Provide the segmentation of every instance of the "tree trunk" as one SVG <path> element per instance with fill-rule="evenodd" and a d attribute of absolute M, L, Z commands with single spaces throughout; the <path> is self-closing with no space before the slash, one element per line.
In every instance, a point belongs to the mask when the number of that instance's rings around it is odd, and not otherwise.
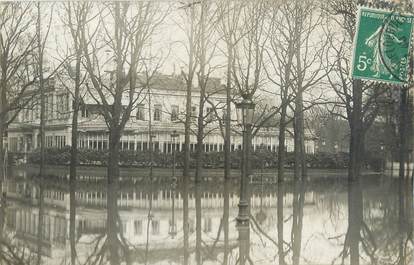
<path fill-rule="evenodd" d="M 285 151 L 285 144 L 286 124 L 286 119 L 287 105 L 283 105 L 281 110 L 279 126 L 278 149 L 278 182 L 283 182 L 284 180 L 284 169 L 286 152 Z"/>
<path fill-rule="evenodd" d="M 1 63 L 2 73 L 0 87 L 0 143 L 0 191 L 2 191 L 2 180 L 3 182 L 5 176 L 3 175 L 7 166 L 4 162 L 5 162 L 4 157 L 5 159 L 5 151 L 3 143 L 3 137 L 6 130 L 7 124 L 7 112 L 8 114 L 7 107 L 7 85 L 6 81 L 7 75 L 7 58 L 4 54 L 2 57 L 3 57 Z"/>
<path fill-rule="evenodd" d="M 76 203 L 76 181 L 77 173 L 78 151 L 78 123 L 79 101 L 80 101 L 79 97 L 80 83 L 81 51 L 78 46 L 77 48 L 76 46 L 77 52 L 75 71 L 75 89 L 74 93 L 72 121 L 71 144 L 70 169 L 69 175 L 70 189 L 70 222 L 69 233 L 71 253 L 71 264 L 74 265 L 76 264 Z"/>
<path fill-rule="evenodd" d="M 205 92 L 205 87 L 201 87 L 199 105 L 199 110 L 198 119 L 197 130 L 196 161 L 195 182 L 196 185 L 201 182 L 202 172 L 203 169 L 204 155 L 203 141 L 204 137 L 204 106 L 205 100 L 204 102 Z M 204 78 L 203 81 L 201 82 L 204 82 Z"/>
<path fill-rule="evenodd" d="M 1 109 L 1 105 L 0 108 L 0 192 L 2 192 L 3 188 L 3 181 L 6 176 L 4 176 L 5 170 L 7 168 L 7 164 L 5 160 L 5 149 L 3 143 L 3 137 L 6 130 L 6 117 L 5 112 Z"/>
<path fill-rule="evenodd" d="M 119 188 L 119 155 L 120 139 L 121 133 L 118 128 L 110 128 L 109 141 L 109 154 L 107 172 L 107 222 L 108 244 L 109 253 L 110 255 L 109 259 L 111 265 L 116 265 L 120 264 L 119 248 L 119 244 L 118 235 L 119 229 L 117 221 L 118 216 L 117 201 L 117 196 Z"/>
<path fill-rule="evenodd" d="M 361 163 L 363 156 L 363 149 L 364 135 L 362 115 L 362 81 L 358 80 L 353 80 L 353 106 L 349 122 L 350 128 L 350 144 L 348 176 L 348 180 L 352 182 L 360 178 Z"/>
<path fill-rule="evenodd" d="M 400 110 L 399 117 L 400 118 L 399 125 L 399 177 L 401 180 L 404 179 L 405 175 L 405 164 L 407 160 L 407 138 L 406 134 L 407 128 L 406 124 L 407 122 L 406 116 L 407 118 L 408 105 L 407 88 L 401 88 L 400 106 Z"/>
<path fill-rule="evenodd" d="M 353 103 L 351 115 L 349 122 L 350 124 L 350 159 L 348 173 L 348 221 L 349 225 L 348 232 L 350 251 L 350 257 L 351 265 L 359 265 L 359 248 L 361 224 L 363 215 L 362 200 L 362 194 L 360 184 L 361 161 L 363 160 L 364 140 L 364 134 L 362 112 L 362 81 L 358 80 L 353 80 Z"/>
<path fill-rule="evenodd" d="M 299 122 L 299 109 L 297 101 L 296 103 L 294 119 L 294 161 L 295 159 L 294 166 L 294 179 L 295 181 L 300 180 L 302 179 L 301 172 L 301 166 L 302 158 L 300 142 L 301 134 Z"/>
<path fill-rule="evenodd" d="M 38 203 L 39 207 L 38 222 L 37 237 L 38 235 L 37 258 L 37 264 L 40 265 L 41 263 L 43 232 L 43 214 L 44 216 L 43 201 L 44 193 L 43 184 L 45 161 L 45 127 L 46 123 L 45 108 L 45 92 L 43 74 L 43 47 L 41 37 L 41 3 L 38 3 L 37 6 L 37 24 L 38 58 L 38 68 L 39 80 L 40 100 L 41 104 L 40 109 L 40 165 L 38 181 L 39 181 L 39 186 Z"/>
<path fill-rule="evenodd" d="M 183 241 L 184 261 L 184 265 L 188 265 L 189 253 L 189 226 L 188 219 L 189 221 L 188 198 L 188 187 L 190 175 L 189 173 L 190 167 L 190 142 L 192 111 L 192 86 L 194 71 L 194 55 L 195 51 L 194 36 L 195 32 L 194 27 L 194 20 L 195 16 L 194 5 L 190 7 L 191 24 L 189 42 L 189 57 L 188 74 L 186 78 L 186 112 L 185 116 L 184 149 L 184 156 L 183 179 L 182 187 L 183 191 L 183 230 L 184 236 Z"/>
<path fill-rule="evenodd" d="M 227 43 L 227 51 L 228 55 L 227 62 L 227 70 L 226 93 L 226 111 L 224 119 L 225 124 L 224 147 L 224 160 L 225 164 L 224 169 L 224 176 L 225 180 L 231 178 L 231 123 L 231 99 L 232 101 L 231 94 L 231 78 L 232 70 L 231 70 L 233 59 L 233 51 L 230 43 Z"/>

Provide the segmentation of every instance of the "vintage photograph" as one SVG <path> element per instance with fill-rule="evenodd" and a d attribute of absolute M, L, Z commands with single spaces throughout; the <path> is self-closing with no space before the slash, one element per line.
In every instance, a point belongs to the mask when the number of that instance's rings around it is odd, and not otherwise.
<path fill-rule="evenodd" d="M 254 0 L 0 1 L 0 265 L 410 265 L 414 264 L 414 209 L 413 192 L 414 164 L 414 0 Z"/>

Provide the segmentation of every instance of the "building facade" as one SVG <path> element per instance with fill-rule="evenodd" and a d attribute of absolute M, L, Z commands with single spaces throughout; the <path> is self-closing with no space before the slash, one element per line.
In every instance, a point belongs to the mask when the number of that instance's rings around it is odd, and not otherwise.
<path fill-rule="evenodd" d="M 176 150 L 182 150 L 184 143 L 184 125 L 186 97 L 185 85 L 180 76 L 159 74 L 149 89 L 143 89 L 129 120 L 126 125 L 121 140 L 121 149 L 138 151 L 149 149 L 150 134 L 152 138 L 153 149 L 165 153 L 171 153 L 175 144 Z M 46 122 L 45 143 L 47 147 L 60 148 L 71 145 L 71 124 L 73 108 L 71 94 L 58 83 L 50 82 L 47 87 L 45 112 Z M 79 147 L 96 149 L 100 150 L 108 148 L 108 129 L 103 117 L 99 113 L 100 105 L 84 90 L 84 95 L 79 114 Z M 32 107 L 21 111 L 15 120 L 8 128 L 8 151 L 13 152 L 28 153 L 40 146 L 40 106 L 35 102 Z M 222 151 L 224 147 L 224 142 L 218 122 L 223 116 L 225 112 L 225 93 L 219 79 L 213 79 L 207 89 L 208 99 L 204 111 L 206 124 L 205 131 L 204 148 L 205 152 Z M 264 146 L 269 150 L 277 151 L 278 131 L 276 127 L 262 128 L 252 139 L 253 149 Z M 241 149 L 242 142 L 241 130 L 237 128 L 235 106 L 232 105 L 232 118 L 235 130 L 231 138 L 231 150 Z M 192 102 L 193 130 L 195 132 L 199 106 L 199 89 L 195 88 L 192 92 Z M 314 153 L 314 139 L 306 139 L 306 153 Z M 293 137 L 286 137 L 286 147 L 288 152 L 293 152 Z M 195 151 L 196 141 L 196 136 L 194 132 L 190 138 L 190 150 Z M 170 135 L 176 130 L 178 137 L 174 138 Z"/>

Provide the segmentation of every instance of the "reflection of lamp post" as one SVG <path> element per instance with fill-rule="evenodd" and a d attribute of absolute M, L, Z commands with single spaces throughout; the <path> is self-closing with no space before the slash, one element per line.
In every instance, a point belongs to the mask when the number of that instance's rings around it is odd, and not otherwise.
<path fill-rule="evenodd" d="M 169 235 L 173 238 L 176 236 L 177 232 L 177 227 L 175 223 L 175 194 L 176 182 L 177 180 L 175 176 L 176 160 L 176 138 L 180 135 L 174 130 L 172 134 L 171 135 L 172 142 L 173 148 L 172 146 L 173 158 L 172 181 L 171 188 L 172 186 L 172 204 L 171 221 L 169 229 Z"/>
<path fill-rule="evenodd" d="M 260 223 L 258 224 L 263 224 L 267 217 L 264 211 L 263 210 L 263 191 L 264 187 L 263 182 L 263 178 L 261 178 L 261 183 L 260 200 L 260 210 L 256 215 L 256 220 Z"/>
<path fill-rule="evenodd" d="M 172 194 L 172 208 L 171 219 L 172 217 L 170 224 L 169 230 L 169 234 L 173 239 L 177 234 L 177 227 L 175 223 L 175 187 L 173 187 Z"/>
<path fill-rule="evenodd" d="M 177 234 L 177 227 L 175 223 L 175 192 L 176 184 L 174 180 L 171 186 L 172 198 L 171 220 L 169 230 L 169 234 L 173 239 Z"/>
<path fill-rule="evenodd" d="M 248 206 L 247 189 L 247 183 L 249 171 L 249 167 L 251 139 L 251 133 L 254 115 L 254 111 L 255 105 L 249 97 L 243 97 L 243 99 L 240 103 L 236 104 L 237 112 L 238 124 L 242 127 L 243 141 L 243 154 L 241 171 L 240 190 L 239 212 L 238 214 L 237 221 L 238 225 L 248 224 L 249 220 Z"/>
<path fill-rule="evenodd" d="M 239 263 L 240 265 L 244 265 L 248 262 L 249 258 L 250 244 L 250 228 L 248 225 L 240 226 L 239 224 L 238 229 L 238 233 L 239 239 L 238 237 L 239 245 Z"/>

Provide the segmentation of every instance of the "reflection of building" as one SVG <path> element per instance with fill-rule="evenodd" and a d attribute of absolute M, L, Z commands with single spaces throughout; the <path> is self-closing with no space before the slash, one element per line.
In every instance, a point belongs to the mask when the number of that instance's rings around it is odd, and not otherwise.
<path fill-rule="evenodd" d="M 155 78 L 150 90 L 143 90 L 129 121 L 126 126 L 121 141 L 121 148 L 132 150 L 145 150 L 149 148 L 148 120 L 151 116 L 154 148 L 166 153 L 172 152 L 171 133 L 175 130 L 180 133 L 177 142 L 177 148 L 181 151 L 184 140 L 184 128 L 183 124 L 185 107 L 185 85 L 180 76 L 172 75 L 160 75 Z M 53 82 L 49 82 L 46 97 L 46 146 L 60 148 L 66 145 L 71 145 L 71 115 L 72 107 L 70 93 Z M 108 146 L 108 136 L 107 127 L 99 112 L 99 106 L 91 96 L 85 96 L 79 115 L 79 148 L 106 149 Z M 24 110 L 20 112 L 16 120 L 9 127 L 8 140 L 9 150 L 13 152 L 29 152 L 39 146 L 39 104 L 34 104 L 33 109 Z M 204 141 L 204 148 L 206 152 L 223 150 L 223 140 L 216 120 L 224 115 L 225 94 L 219 79 L 210 79 L 211 81 L 208 87 L 209 101 L 204 112 L 206 116 L 206 121 L 212 121 L 205 130 L 209 132 Z M 277 126 L 262 130 L 253 140 L 254 149 L 264 143 L 270 150 L 277 150 Z M 193 92 L 193 101 L 192 113 L 195 123 L 197 118 L 199 97 L 196 87 Z M 235 133 L 232 137 L 232 150 L 241 148 L 241 135 Z M 310 139 L 306 144 L 306 150 L 309 154 L 314 152 L 314 144 Z M 293 140 L 288 137 L 286 141 L 288 151 L 293 151 Z M 196 137 L 192 134 L 190 149 L 195 150 Z M 83 94 L 90 95 L 84 90 Z M 233 119 L 237 119 L 235 113 Z"/>
<path fill-rule="evenodd" d="M 183 210 L 180 190 L 176 189 L 175 208 L 172 208 L 172 190 L 170 185 L 161 183 L 155 187 L 139 181 L 139 177 L 133 178 L 123 177 L 119 187 L 118 206 L 120 221 L 119 227 L 128 243 L 135 252 L 133 260 L 138 264 L 144 264 L 145 251 L 148 237 L 148 264 L 182 264 L 183 250 Z M 303 263 L 323 265 L 332 263 L 342 251 L 349 220 L 347 203 L 348 199 L 346 184 L 342 186 L 336 181 L 305 182 L 304 189 L 287 182 L 283 188 L 283 215 L 285 236 L 284 240 L 289 244 L 294 223 L 300 223 L 302 247 L 301 255 Z M 229 248 L 233 251 L 232 256 L 236 257 L 239 243 L 235 220 L 237 213 L 237 185 L 229 185 L 225 187 L 220 183 L 209 182 L 199 188 L 202 206 L 201 230 L 203 255 L 212 255 L 215 260 L 203 264 L 222 264 L 224 238 L 223 233 L 225 222 L 221 220 L 226 212 L 229 217 Z M 38 203 L 38 187 L 35 177 L 28 177 L 25 172 L 14 171 L 15 177 L 7 181 L 4 187 L 7 191 L 7 226 L 3 234 L 21 249 L 24 247 L 36 251 L 39 242 L 37 236 L 39 210 Z M 68 181 L 66 176 L 54 176 L 50 178 L 45 177 L 44 190 L 44 217 L 43 236 L 41 248 L 44 255 L 45 264 L 68 264 L 70 259 L 69 234 L 69 208 Z M 398 185 L 378 185 L 378 181 L 367 181 L 362 184 L 364 192 L 364 219 L 377 243 L 386 237 L 386 244 L 380 244 L 378 248 L 378 257 L 391 257 L 394 261 L 398 255 L 399 230 L 398 199 Z M 81 259 L 90 255 L 97 239 L 106 237 L 106 212 L 105 179 L 86 177 L 79 177 L 77 193 L 76 228 L 77 251 Z M 276 245 L 278 233 L 277 187 L 270 185 L 260 186 L 252 185 L 251 214 L 252 218 L 249 237 L 250 256 L 255 264 L 272 264 L 277 253 Z M 189 199 L 189 239 L 190 265 L 195 253 L 196 240 L 195 203 L 195 190 L 190 188 L 188 193 Z M 408 192 L 411 196 L 400 195 L 407 200 L 407 222 L 412 223 L 412 194 Z M 178 231 L 173 237 L 170 233 L 170 227 L 175 224 Z M 224 209 L 224 197 L 229 198 L 229 210 Z M 369 264 L 370 259 L 361 255 L 362 264 Z M 152 210 L 149 221 L 149 201 L 152 197 Z M 304 195 L 304 203 L 300 203 L 299 194 Z M 409 242 L 408 248 L 412 249 L 412 243 Z M 175 214 L 172 220 L 173 209 Z"/>
<path fill-rule="evenodd" d="M 150 251 L 160 250 L 164 252 L 170 250 L 177 256 L 181 255 L 175 250 L 181 248 L 183 233 L 183 209 L 182 194 L 178 191 L 174 192 L 169 186 L 157 188 L 152 193 L 147 185 L 127 182 L 121 184 L 121 190 L 118 196 L 118 204 L 120 220 L 122 225 L 121 229 L 127 241 L 139 250 L 145 250 L 148 234 Z M 15 235 L 17 240 L 32 250 L 36 251 L 39 212 L 38 207 L 38 185 L 24 176 L 9 180 L 6 185 L 8 201 L 8 217 L 7 228 Z M 42 244 L 42 252 L 48 257 L 67 255 L 69 246 L 68 240 L 69 230 L 69 196 L 67 182 L 60 178 L 59 182 L 53 181 L 47 181 L 44 190 L 44 224 Z M 85 243 L 92 238 L 106 233 L 106 197 L 104 184 L 89 180 L 85 181 L 79 180 L 79 191 L 75 192 L 78 205 L 76 215 L 76 231 L 79 244 Z M 203 240 L 206 244 L 214 242 L 220 228 L 223 215 L 223 190 L 213 187 L 201 189 L 201 199 L 202 215 L 201 228 Z M 269 220 L 276 220 L 276 195 L 272 190 L 261 193 L 255 190 L 252 194 L 252 213 L 256 214 L 260 208 L 264 209 Z M 237 205 L 239 200 L 236 188 L 229 193 L 230 205 L 229 213 L 230 223 L 229 237 L 231 246 L 237 244 L 237 231 L 233 221 L 237 213 Z M 190 248 L 195 249 L 195 196 L 194 191 L 189 191 L 189 214 Z M 291 207 L 293 198 L 292 194 L 287 193 L 285 197 L 285 206 Z M 177 228 L 177 234 L 173 237 L 169 235 L 170 227 L 174 222 Z M 172 197 L 175 193 L 175 218 L 173 223 L 172 216 Z M 314 203 L 313 193 L 306 193 L 306 203 Z M 152 219 L 148 220 L 149 201 L 152 200 Z M 216 247 L 220 247 L 224 244 L 220 240 Z"/>

